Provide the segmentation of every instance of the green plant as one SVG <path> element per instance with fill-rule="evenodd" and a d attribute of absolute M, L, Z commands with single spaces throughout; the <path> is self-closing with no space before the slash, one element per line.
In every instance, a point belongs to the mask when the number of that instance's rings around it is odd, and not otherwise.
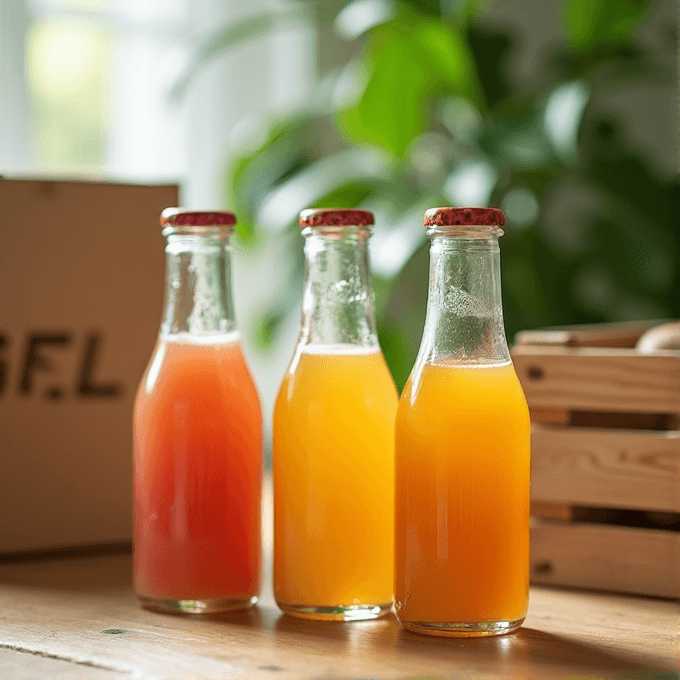
<path fill-rule="evenodd" d="M 323 76 L 315 92 L 299 110 L 271 123 L 259 145 L 240 154 L 228 171 L 229 202 L 240 215 L 240 238 L 254 247 L 261 238 L 279 238 L 294 228 L 298 211 L 309 206 L 363 206 L 376 212 L 373 266 L 381 344 L 398 386 L 403 385 L 416 353 L 424 321 L 428 258 L 422 215 L 427 206 L 465 204 L 468 198 L 505 208 L 509 223 L 502 245 L 505 317 L 509 337 L 524 327 L 680 315 L 678 229 L 671 216 L 677 191 L 674 179 L 659 177 L 632 145 L 624 128 L 604 109 L 590 106 L 593 96 L 617 84 L 656 81 L 672 85 L 675 79 L 675 36 L 669 27 L 653 50 L 637 41 L 638 26 L 652 3 L 648 0 L 565 0 L 564 5 L 564 38 L 545 53 L 530 85 L 517 85 L 507 74 L 507 59 L 517 38 L 509 32 L 490 32 L 480 19 L 484 8 L 479 0 L 403 0 L 297 1 L 289 12 L 248 19 L 259 30 L 305 15 L 344 31 L 347 58 L 340 68 Z M 257 334 L 262 347 L 268 345 L 299 294 L 302 263 L 299 240 L 290 239 L 298 266 L 280 295 L 262 315 Z M 247 35 L 237 26 L 229 26 L 204 46 L 203 58 Z M 556 204 L 576 205 L 565 225 Z M 353 19 L 361 8 L 372 7 L 364 24 Z"/>

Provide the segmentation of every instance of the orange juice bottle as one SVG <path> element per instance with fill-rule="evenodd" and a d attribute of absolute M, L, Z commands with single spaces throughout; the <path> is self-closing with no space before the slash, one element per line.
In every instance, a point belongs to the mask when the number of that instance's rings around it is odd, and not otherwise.
<path fill-rule="evenodd" d="M 504 634 L 520 627 L 528 607 L 529 565 L 530 420 L 525 397 L 511 362 L 503 327 L 498 239 L 505 218 L 500 210 L 477 208 L 441 208 L 428 211 L 424 219 L 431 238 L 431 275 L 425 328 L 418 358 L 400 400 L 396 422 L 396 495 L 395 606 L 398 619 L 409 630 L 433 635 L 472 636 Z"/>
<path fill-rule="evenodd" d="M 134 415 L 134 582 L 137 595 L 147 608 L 186 613 L 206 613 L 248 607 L 257 600 L 260 571 L 260 514 L 262 430 L 259 398 L 241 350 L 240 338 L 235 326 L 230 288 L 230 252 L 228 240 L 236 220 L 231 212 L 208 213 L 167 208 L 162 214 L 163 234 L 167 237 L 165 309 L 157 345 L 138 389 Z"/>
<path fill-rule="evenodd" d="M 394 570 L 394 423 L 398 395 L 377 341 L 368 263 L 368 239 L 373 219 L 371 212 L 355 210 L 307 210 L 299 217 L 305 239 L 306 273 L 301 332 L 294 355 L 277 396 L 273 425 L 274 532 L 274 588 L 277 604 L 285 612 L 305 618 L 335 620 L 371 619 L 386 614 L 392 606 Z"/>

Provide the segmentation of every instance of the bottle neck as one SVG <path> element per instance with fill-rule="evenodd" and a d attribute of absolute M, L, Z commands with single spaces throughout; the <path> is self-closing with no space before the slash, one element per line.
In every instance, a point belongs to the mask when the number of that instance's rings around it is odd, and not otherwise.
<path fill-rule="evenodd" d="M 200 336 L 225 334 L 236 330 L 231 288 L 231 250 L 227 236 L 213 233 L 208 235 L 188 234 L 171 234 L 167 236 L 165 300 L 160 332 L 162 336 L 183 333 Z"/>
<path fill-rule="evenodd" d="M 430 249 L 430 279 L 425 327 L 417 362 L 419 366 L 429 362 L 449 362 L 476 365 L 507 363 L 510 359 L 503 323 L 500 274 L 500 254 L 497 236 L 480 237 L 433 235 Z"/>
<path fill-rule="evenodd" d="M 299 344 L 336 345 L 340 344 L 367 347 L 378 347 L 375 319 L 373 294 L 370 281 L 368 247 L 369 230 L 364 227 L 317 227 L 305 229 L 305 280 L 302 311 L 302 320 Z"/>

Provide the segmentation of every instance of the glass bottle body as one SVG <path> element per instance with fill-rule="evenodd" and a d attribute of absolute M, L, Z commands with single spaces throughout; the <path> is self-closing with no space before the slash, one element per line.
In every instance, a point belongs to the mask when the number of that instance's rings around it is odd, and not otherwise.
<path fill-rule="evenodd" d="M 497 229 L 468 230 L 462 228 L 432 231 L 430 288 L 425 329 L 418 358 L 400 400 L 396 423 L 396 554 L 395 605 L 398 618 L 407 629 L 435 635 L 468 636 L 508 633 L 521 625 L 528 607 L 529 553 L 530 424 L 527 403 L 509 356 L 503 328 Z"/>
<path fill-rule="evenodd" d="M 165 310 L 158 341 L 137 393 L 134 416 L 135 589 L 142 602 L 150 608 L 191 613 L 206 613 L 245 607 L 255 602 L 259 591 L 260 565 L 260 516 L 262 433 L 260 402 L 244 357 L 233 317 L 229 279 L 230 251 L 225 233 L 174 233 L 168 235 Z"/>
<path fill-rule="evenodd" d="M 394 420 L 397 404 L 397 392 L 377 341 L 368 268 L 367 244 L 368 230 L 354 227 L 305 230 L 306 276 L 301 333 L 294 355 L 277 396 L 273 423 L 274 525 L 274 590 L 277 603 L 284 612 L 311 619 L 354 620 L 374 618 L 390 611 L 393 593 L 394 525 Z"/>

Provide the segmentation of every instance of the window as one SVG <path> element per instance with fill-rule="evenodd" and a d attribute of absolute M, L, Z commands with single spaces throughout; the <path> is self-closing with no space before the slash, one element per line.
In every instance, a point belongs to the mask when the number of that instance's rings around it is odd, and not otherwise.
<path fill-rule="evenodd" d="M 227 160 L 230 130 L 245 116 L 265 114 L 302 95 L 311 82 L 309 29 L 291 29 L 244 44 L 206 65 L 191 85 L 185 102 L 170 101 L 170 91 L 185 67 L 192 42 L 228 21 L 271 5 L 267 0 L 228 3 L 209 0 L 0 0 L 0 173 L 83 176 L 143 182 L 184 180 L 185 199 L 194 204 L 219 205 L 225 199 L 221 180 Z"/>
<path fill-rule="evenodd" d="M 181 108 L 170 104 L 167 94 L 180 68 L 183 47 L 179 40 L 186 22 L 185 0 L 144 0 L 1 0 L 3 40 L 0 67 L 2 71 L 2 120 L 3 134 L 0 163 L 7 172 L 101 176 L 138 181 L 177 178 L 185 170 Z"/>

